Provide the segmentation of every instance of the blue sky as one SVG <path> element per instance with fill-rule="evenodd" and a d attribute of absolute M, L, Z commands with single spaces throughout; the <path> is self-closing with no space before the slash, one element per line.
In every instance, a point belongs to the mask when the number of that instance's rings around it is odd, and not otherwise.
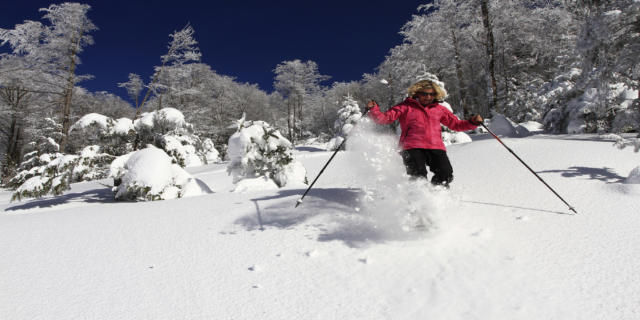
<path fill-rule="evenodd" d="M 161 55 L 165 53 L 170 33 L 180 29 L 188 23 L 192 25 L 203 56 L 202 60 L 219 73 L 237 78 L 239 82 L 257 83 L 262 90 L 272 91 L 273 69 L 282 61 L 296 59 L 316 61 L 321 73 L 333 77 L 329 82 L 359 80 L 363 73 L 371 73 L 384 59 L 390 48 L 400 43 L 402 39 L 398 31 L 424 1 L 407 0 L 399 1 L 250 1 L 125 1 L 79 1 L 92 6 L 89 17 L 99 29 L 93 33 L 95 44 L 86 48 L 81 57 L 83 64 L 78 68 L 79 73 L 92 74 L 95 78 L 80 84 L 92 91 L 107 91 L 126 97 L 124 89 L 118 88 L 116 83 L 126 81 L 130 72 L 137 73 L 148 79 L 155 65 L 159 64 Z M 26 19 L 42 21 L 39 9 L 57 1 L 1 1 L 0 6 L 0 28 L 10 28 Z"/>

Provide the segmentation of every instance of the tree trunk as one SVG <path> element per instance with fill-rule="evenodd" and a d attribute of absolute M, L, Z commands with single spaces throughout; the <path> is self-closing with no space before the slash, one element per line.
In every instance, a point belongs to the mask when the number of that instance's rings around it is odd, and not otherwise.
<path fill-rule="evenodd" d="M 290 96 L 288 100 L 287 98 L 287 117 L 288 135 L 289 139 L 293 144 L 293 118 L 294 116 L 292 110 L 292 103 L 291 98 Z"/>
<path fill-rule="evenodd" d="M 486 41 L 485 45 L 487 53 L 487 57 L 489 61 L 489 73 L 492 91 L 492 99 L 490 109 L 494 109 L 497 108 L 498 102 L 497 85 L 495 73 L 495 58 L 494 39 L 491 21 L 489 14 L 488 4 L 488 0 L 481 0 L 481 9 L 482 13 L 483 23 L 486 33 Z"/>
<path fill-rule="evenodd" d="M 68 135 L 71 124 L 70 114 L 71 112 L 71 106 L 73 91 L 75 84 L 75 71 L 77 62 L 76 59 L 78 50 L 82 36 L 82 34 L 80 34 L 75 42 L 74 46 L 71 49 L 69 56 L 70 60 L 70 64 L 68 70 L 67 82 L 67 86 L 64 92 L 63 98 L 62 115 L 62 139 L 60 143 L 60 152 L 64 154 L 68 141 Z"/>
<path fill-rule="evenodd" d="M 4 162 L 2 170 L 2 177 L 6 178 L 10 176 L 14 170 L 20 163 L 22 159 L 23 139 L 24 132 L 23 119 L 23 114 L 20 110 L 21 105 L 27 99 L 29 91 L 16 87 L 5 87 L 0 92 L 0 98 L 9 106 L 11 111 L 9 128 L 6 132 L 6 151 L 3 157 L 4 158 Z"/>
<path fill-rule="evenodd" d="M 164 95 L 162 94 L 161 93 L 158 97 L 158 101 L 157 108 L 158 111 L 162 109 L 162 100 Z"/>
<path fill-rule="evenodd" d="M 454 56 L 456 69 L 456 73 L 458 85 L 458 90 L 460 93 L 460 101 L 463 112 L 464 118 L 468 118 L 471 113 L 466 103 L 466 90 L 464 86 L 463 79 L 462 65 L 461 64 L 459 50 L 459 43 L 455 31 L 452 26 L 450 30 L 451 31 L 451 35 L 454 47 Z"/>

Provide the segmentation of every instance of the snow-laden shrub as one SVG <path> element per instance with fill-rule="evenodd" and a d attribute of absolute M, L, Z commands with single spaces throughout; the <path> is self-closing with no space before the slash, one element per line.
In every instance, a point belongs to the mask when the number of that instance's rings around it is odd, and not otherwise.
<path fill-rule="evenodd" d="M 333 151 L 337 149 L 347 137 L 349 133 L 360 119 L 362 116 L 358 104 L 351 96 L 347 96 L 343 102 L 342 107 L 337 112 L 338 116 L 334 123 L 335 136 L 328 142 L 326 150 Z"/>
<path fill-rule="evenodd" d="M 302 165 L 293 159 L 293 147 L 290 141 L 264 121 L 251 121 L 245 122 L 244 117 L 237 122 L 237 131 L 229 138 L 228 155 L 230 160 L 228 171 L 233 177 L 233 182 L 237 184 L 242 180 L 261 179 L 260 184 L 266 178 L 273 181 L 279 188 L 291 183 L 306 183 L 306 171 Z M 242 185 L 251 184 L 246 180 Z"/>
<path fill-rule="evenodd" d="M 204 194 L 213 192 L 203 182 L 193 177 L 173 161 L 164 151 L 149 144 L 147 148 L 118 157 L 111 163 L 109 177 L 114 179 L 114 186 L 113 190 L 115 198 L 119 200 L 144 201 L 162 200 L 186 197 Z"/>
<path fill-rule="evenodd" d="M 216 149 L 212 140 L 208 138 L 206 138 L 202 143 L 202 152 L 204 155 L 207 164 L 208 163 L 213 163 L 220 162 L 221 160 L 219 151 Z"/>
<path fill-rule="evenodd" d="M 99 145 L 103 152 L 116 156 L 122 155 L 132 151 L 132 143 L 135 137 L 135 131 L 132 120 L 126 118 L 122 118 L 115 120 L 109 117 L 95 113 L 91 113 L 85 115 L 70 127 L 70 141 L 73 141 L 73 147 L 78 148 L 82 148 L 88 145 Z"/>
<path fill-rule="evenodd" d="M 11 200 L 20 200 L 25 197 L 34 197 L 38 198 L 48 194 L 59 195 L 65 191 L 70 189 L 70 184 L 74 182 L 107 178 L 109 164 L 113 161 L 115 157 L 105 153 L 100 153 L 100 146 L 89 146 L 84 148 L 79 155 L 67 155 L 59 153 L 51 154 L 44 154 L 38 157 L 37 161 L 40 165 L 30 168 L 19 173 L 14 179 L 25 179 L 16 189 Z"/>
<path fill-rule="evenodd" d="M 164 108 L 156 111 L 143 113 L 140 118 L 134 121 L 134 128 L 141 134 L 145 132 L 165 134 L 171 132 L 193 132 L 193 126 L 185 121 L 184 115 L 178 110 L 174 108 Z"/>
<path fill-rule="evenodd" d="M 46 118 L 42 124 L 42 135 L 27 145 L 29 151 L 25 155 L 16 175 L 8 182 L 7 186 L 15 190 L 11 200 L 20 200 L 25 197 L 41 197 L 49 194 L 58 195 L 70 188 L 70 183 L 74 182 L 104 178 L 106 174 L 106 168 L 114 157 L 101 151 L 101 146 L 87 146 L 77 154 L 71 155 L 58 152 L 60 148 L 52 136 L 58 136 L 60 127 L 54 120 Z"/>
<path fill-rule="evenodd" d="M 210 141 L 205 145 L 203 141 L 195 134 L 193 127 L 190 123 L 186 122 L 183 114 L 178 110 L 174 108 L 165 108 L 154 112 L 143 113 L 141 117 L 134 122 L 134 127 L 137 134 L 137 145 L 143 145 L 152 144 L 166 151 L 173 159 L 174 163 L 178 164 L 182 167 L 190 167 L 197 166 L 218 161 L 216 155 L 218 152 Z"/>
<path fill-rule="evenodd" d="M 169 155 L 175 160 L 173 161 L 182 167 L 194 167 L 203 165 L 204 163 L 196 149 L 196 145 L 199 144 L 199 138 L 192 135 L 170 134 L 165 134 L 159 138 L 159 146 Z"/>

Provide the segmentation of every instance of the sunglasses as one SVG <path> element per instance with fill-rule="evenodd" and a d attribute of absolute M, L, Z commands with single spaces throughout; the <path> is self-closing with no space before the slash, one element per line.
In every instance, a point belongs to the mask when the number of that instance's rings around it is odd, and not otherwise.
<path fill-rule="evenodd" d="M 437 94 L 436 92 L 416 92 L 415 94 L 419 96 L 430 96 L 434 97 L 438 95 Z"/>

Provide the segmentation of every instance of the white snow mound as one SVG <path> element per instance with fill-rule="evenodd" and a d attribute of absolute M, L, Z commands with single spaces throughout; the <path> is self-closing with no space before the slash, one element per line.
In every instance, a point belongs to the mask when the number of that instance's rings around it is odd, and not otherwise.
<path fill-rule="evenodd" d="M 518 125 L 515 129 L 517 133 L 517 135 L 522 137 L 544 132 L 544 128 L 543 124 L 533 121 L 529 121 L 518 124 Z"/>
<path fill-rule="evenodd" d="M 110 176 L 121 180 L 120 184 L 114 188 L 116 199 L 139 200 L 152 200 L 171 199 L 205 194 L 213 192 L 204 184 L 198 181 L 178 165 L 172 163 L 172 159 L 161 149 L 150 146 L 148 148 L 117 158 L 111 166 Z"/>
<path fill-rule="evenodd" d="M 509 137 L 517 136 L 516 124 L 505 116 L 496 112 L 492 112 L 492 117 L 490 121 L 489 128 L 494 134 Z"/>

